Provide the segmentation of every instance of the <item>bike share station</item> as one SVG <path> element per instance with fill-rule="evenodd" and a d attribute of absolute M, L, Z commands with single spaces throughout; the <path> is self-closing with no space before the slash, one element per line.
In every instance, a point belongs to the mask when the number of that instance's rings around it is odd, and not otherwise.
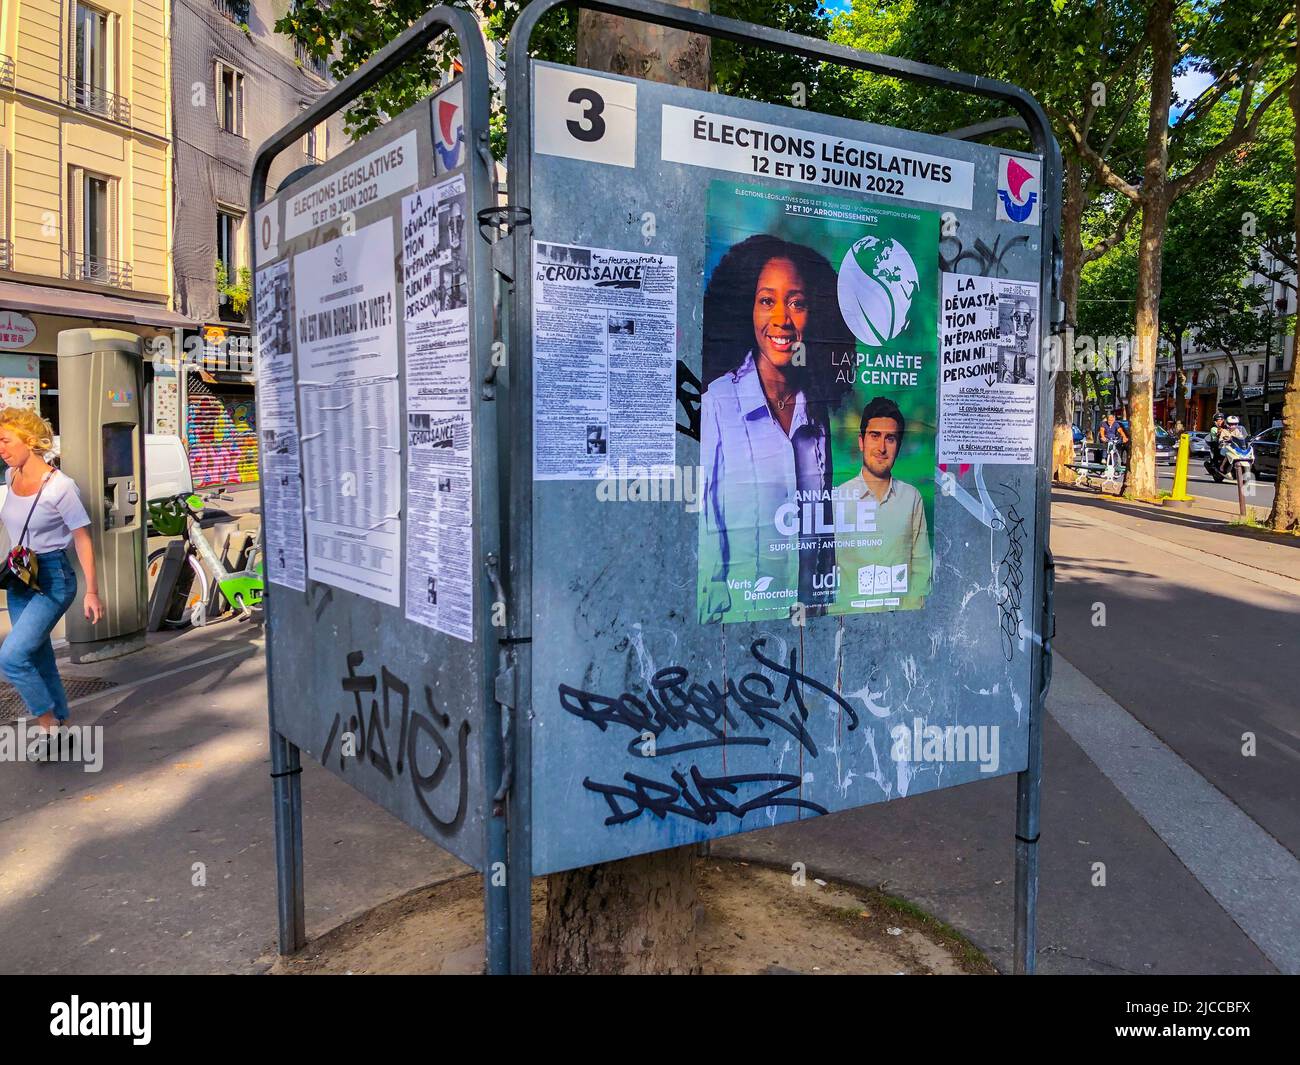
<path fill-rule="evenodd" d="M 118 330 L 95 328 L 60 331 L 58 339 L 60 394 L 60 469 L 75 482 L 90 520 L 89 528 L 105 615 L 93 626 L 77 609 L 67 611 L 64 623 L 72 661 L 79 664 L 117 657 L 145 648 L 147 601 L 145 562 L 146 545 L 142 341 L 137 335 Z M 70 552 L 81 588 L 87 587 L 78 557 Z"/>
<path fill-rule="evenodd" d="M 509 196 L 493 203 L 485 53 L 475 23 L 460 9 L 436 8 L 259 149 L 252 186 L 267 599 L 268 671 L 282 954 L 304 945 L 300 751 L 483 874 L 488 972 L 531 971 L 530 878 L 1007 774 L 1017 773 L 1015 970 L 1033 972 L 1043 699 L 1050 679 L 1051 565 L 1047 549 L 1052 381 L 1045 368 L 1054 300 L 1060 155 L 1039 105 L 1022 89 L 644 0 L 580 6 L 992 99 L 1017 113 L 1036 150 L 1030 154 L 544 62 L 529 57 L 534 26 L 563 0 L 537 0 L 522 11 L 508 44 Z M 443 34 L 456 37 L 464 69 L 457 81 L 264 199 L 271 160 L 309 129 Z M 754 349 L 792 388 L 765 399 Z M 775 430 L 796 446 L 764 451 Z"/>

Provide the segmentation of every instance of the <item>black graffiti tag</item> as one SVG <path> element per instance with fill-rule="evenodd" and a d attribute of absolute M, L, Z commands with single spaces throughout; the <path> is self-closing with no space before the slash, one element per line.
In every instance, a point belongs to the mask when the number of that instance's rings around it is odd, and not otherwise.
<path fill-rule="evenodd" d="M 666 756 L 703 748 L 770 745 L 771 735 L 739 735 L 746 722 L 762 734 L 769 724 L 789 734 L 814 758 L 819 752 L 815 742 L 804 726 L 810 713 L 802 692 L 806 686 L 825 694 L 846 713 L 851 731 L 858 726 L 858 714 L 838 692 L 798 669 L 797 649 L 791 648 L 787 664 L 775 662 L 761 652 L 767 641 L 759 638 L 751 646 L 751 655 L 762 666 L 787 679 L 780 694 L 768 675 L 751 671 L 738 680 L 729 677 L 721 689 L 716 681 L 692 682 L 687 668 L 675 664 L 659 670 L 650 678 L 649 690 L 642 695 L 627 691 L 617 696 L 602 695 L 561 684 L 558 691 L 561 708 L 606 730 L 611 725 L 621 725 L 633 731 L 627 750 L 633 754 L 642 753 L 643 739 L 648 732 L 656 739 L 653 757 Z M 666 745 L 657 743 L 663 734 L 684 732 L 694 726 L 704 731 L 704 737 Z M 794 709 L 785 716 L 779 715 L 792 701 Z"/>
<path fill-rule="evenodd" d="M 1015 236 L 999 249 L 1002 234 L 998 234 L 991 249 L 980 237 L 975 240 L 973 247 L 967 249 L 956 235 L 942 237 L 940 243 L 940 268 L 946 272 L 955 272 L 960 264 L 969 261 L 977 265 L 979 275 L 1000 277 L 1004 275 L 1003 259 L 1011 249 L 1022 243 L 1028 243 L 1028 235 Z"/>
<path fill-rule="evenodd" d="M 1005 521 L 994 520 L 994 529 L 1005 529 L 1008 536 L 1008 545 L 998 567 L 998 603 L 1001 639 L 1004 656 L 1010 662 L 1020 638 L 1023 572 L 1024 530 L 1025 520 L 1020 516 L 1014 504 L 1006 509 Z"/>
<path fill-rule="evenodd" d="M 467 810 L 469 721 L 463 721 L 455 731 L 454 746 L 445 738 L 452 730 L 450 715 L 437 710 L 429 685 L 422 686 L 427 716 L 411 708 L 409 685 L 383 665 L 379 675 L 357 673 L 364 660 L 363 651 L 351 651 L 346 658 L 347 676 L 341 678 L 342 691 L 353 694 L 355 709 L 347 721 L 347 729 L 355 739 L 356 760 L 363 766 L 367 764 L 390 782 L 408 774 L 416 800 L 429 821 L 445 836 L 458 832 Z M 439 817 L 430 803 L 430 797 L 442 790 L 446 777 L 454 768 L 456 776 L 454 813 L 448 818 Z M 345 715 L 336 713 L 321 753 L 322 764 L 328 761 Z M 431 743 L 437 752 L 437 762 L 427 771 L 420 759 Z M 341 773 L 347 770 L 351 761 L 340 748 L 338 765 Z M 389 737 L 395 719 L 397 724 L 396 741 L 390 752 Z M 379 692 L 381 697 L 371 699 L 368 714 L 362 696 Z"/>
<path fill-rule="evenodd" d="M 679 771 L 673 771 L 668 784 L 635 774 L 625 774 L 623 779 L 629 787 L 595 782 L 588 778 L 584 779 L 584 787 L 605 797 L 612 814 L 603 822 L 607 826 L 623 824 L 634 820 L 647 811 L 662 821 L 670 813 L 703 824 L 714 824 L 722 813 L 741 819 L 752 810 L 775 806 L 797 807 L 818 814 L 825 814 L 827 810 L 814 802 L 785 794 L 800 787 L 800 777 L 795 774 L 744 774 L 716 777 L 705 777 L 697 767 L 691 767 L 689 780 Z M 771 784 L 775 786 L 742 802 L 733 801 L 742 785 Z"/>
<path fill-rule="evenodd" d="M 703 388 L 700 380 L 683 360 L 678 360 L 676 394 L 679 405 L 685 412 L 686 424 L 676 423 L 677 431 L 697 441 L 700 439 L 700 414 Z"/>

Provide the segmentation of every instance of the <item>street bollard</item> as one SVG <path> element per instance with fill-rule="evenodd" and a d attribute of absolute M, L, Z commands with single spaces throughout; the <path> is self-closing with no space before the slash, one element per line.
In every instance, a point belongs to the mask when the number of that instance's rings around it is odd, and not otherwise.
<path fill-rule="evenodd" d="M 1164 499 L 1164 505 L 1184 509 L 1188 508 L 1195 502 L 1195 498 L 1187 493 L 1188 470 L 1190 457 L 1190 435 L 1185 432 L 1180 435 L 1172 494 Z"/>

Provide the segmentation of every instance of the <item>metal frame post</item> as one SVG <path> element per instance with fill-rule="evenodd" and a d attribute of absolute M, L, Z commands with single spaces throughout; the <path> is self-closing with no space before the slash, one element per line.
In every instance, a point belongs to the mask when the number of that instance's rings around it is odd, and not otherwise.
<path fill-rule="evenodd" d="M 475 188 L 475 202 L 492 203 L 493 164 L 487 141 L 488 98 L 486 49 L 472 14 L 462 9 L 438 5 L 351 74 L 291 120 L 256 150 L 250 186 L 250 216 L 265 203 L 270 166 L 279 153 L 296 145 L 306 132 L 342 109 L 448 31 L 456 37 L 463 63 L 465 126 L 474 138 L 467 148 L 466 182 Z M 276 731 L 271 679 L 274 616 L 266 610 L 268 702 L 274 787 L 280 953 L 291 953 L 304 943 L 302 837 L 299 749 Z M 488 970 L 494 973 L 506 972 L 510 929 L 505 893 L 492 887 L 493 871 L 507 863 L 505 832 L 489 818 L 485 843 L 484 903 Z M 493 315 L 488 255 L 475 255 L 471 284 L 477 303 L 473 329 Z M 500 728 L 484 729 L 484 781 L 492 791 L 502 774 Z M 485 638 L 483 650 L 484 703 L 489 725 L 493 724 L 496 686 L 497 646 Z M 494 496 L 480 496 L 484 554 L 498 550 L 500 517 Z M 495 483 L 496 433 L 495 403 L 482 405 L 481 439 L 494 443 L 484 471 L 485 479 Z M 256 270 L 256 242 L 250 225 L 250 259 Z M 260 481 L 261 511 L 266 515 L 265 480 Z M 288 184 L 310 171 L 304 167 L 286 179 Z"/>
<path fill-rule="evenodd" d="M 278 914 L 278 950 L 281 955 L 289 955 L 300 949 L 306 943 L 304 903 L 301 769 L 299 749 L 271 728 L 270 732 L 273 788 Z"/>
<path fill-rule="evenodd" d="M 1060 150 L 1042 107 L 1030 93 L 1010 83 L 847 47 L 652 0 L 532 0 L 512 28 L 508 50 L 507 109 L 511 119 L 508 178 L 510 204 L 521 221 L 513 235 L 514 307 L 511 326 L 511 349 L 522 356 L 530 350 L 532 287 L 530 266 L 533 137 L 530 42 L 537 23 L 557 6 L 572 6 L 749 45 L 757 45 L 854 69 L 990 99 L 1010 106 L 1018 114 L 1043 165 L 1042 249 L 1039 283 L 1049 314 L 1039 315 L 1039 352 L 1048 352 L 1050 335 L 1062 315 L 1057 297 L 1060 268 Z M 1032 634 L 1030 689 L 1028 765 L 1017 779 L 1015 972 L 1034 971 L 1034 921 L 1036 913 L 1042 718 L 1049 672 L 1050 593 L 1045 589 L 1041 631 Z M 509 573 L 515 598 L 510 631 L 511 640 L 526 648 L 531 635 L 532 521 L 531 503 L 532 421 L 532 364 L 528 356 L 510 359 L 510 384 L 516 413 L 510 459 Z M 1032 558 L 1044 560 L 1043 578 L 1050 588 L 1047 545 L 1050 500 L 1051 376 L 1040 374 L 1036 519 Z M 511 866 L 511 883 L 524 872 L 524 886 L 512 889 L 514 971 L 527 972 L 530 964 L 527 865 Z M 526 836 L 531 814 L 529 729 L 518 729 L 519 778 L 511 798 L 512 828 L 520 826 Z M 531 655 L 519 655 L 519 722 L 530 717 Z M 990 130 L 979 128 L 957 132 L 971 137 Z M 516 861 L 516 841 L 512 839 L 512 864 Z"/>

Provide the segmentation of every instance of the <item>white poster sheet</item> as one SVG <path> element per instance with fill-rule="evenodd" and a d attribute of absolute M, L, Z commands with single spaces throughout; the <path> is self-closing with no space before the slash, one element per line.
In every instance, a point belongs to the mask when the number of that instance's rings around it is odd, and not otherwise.
<path fill-rule="evenodd" d="M 1035 464 L 1036 458 L 1039 355 L 1039 287 L 1037 283 L 946 273 L 942 277 L 942 304 L 940 312 L 940 411 L 937 461 L 942 464 L 961 463 Z"/>
<path fill-rule="evenodd" d="M 401 434 L 397 374 L 395 252 L 391 219 L 386 219 L 294 256 L 294 281 L 305 498 L 308 577 L 395 607 L 398 603 L 401 571 Z"/>
<path fill-rule="evenodd" d="M 259 443 L 264 481 L 262 527 L 266 580 L 305 592 L 306 577 L 302 480 L 292 352 L 293 306 L 289 264 L 286 260 L 259 271 L 254 279 L 258 341 L 257 376 Z"/>
<path fill-rule="evenodd" d="M 402 199 L 403 308 L 405 337 L 407 434 L 406 618 L 462 640 L 473 642 L 474 596 L 471 389 L 465 178 L 460 175 Z"/>
<path fill-rule="evenodd" d="M 289 196 L 285 204 L 284 237 L 286 241 L 326 224 L 341 221 L 363 207 L 416 184 L 418 177 L 417 134 L 410 131 L 345 166 L 299 193 Z M 274 231 L 269 225 L 257 235 L 275 249 L 270 252 L 262 251 L 263 258 L 278 252 L 279 238 L 269 236 Z"/>
<path fill-rule="evenodd" d="M 534 478 L 538 480 L 581 480 L 607 478 L 610 470 L 633 466 L 654 469 L 654 477 L 674 478 L 677 338 L 677 259 L 673 256 L 534 242 L 533 273 L 534 397 Z"/>
<path fill-rule="evenodd" d="M 974 163 L 964 160 L 842 138 L 798 128 L 694 110 L 666 104 L 662 106 L 661 155 L 663 160 L 753 176 L 762 176 L 877 197 L 889 197 L 970 210 L 973 198 Z"/>

